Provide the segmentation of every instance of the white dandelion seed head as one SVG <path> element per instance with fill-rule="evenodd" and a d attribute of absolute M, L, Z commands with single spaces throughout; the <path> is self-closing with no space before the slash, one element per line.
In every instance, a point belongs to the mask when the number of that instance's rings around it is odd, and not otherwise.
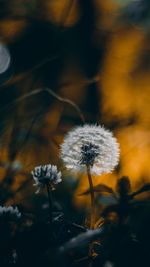
<path fill-rule="evenodd" d="M 19 219 L 21 217 L 21 213 L 19 211 L 17 207 L 9 206 L 0 206 L 0 218 L 7 218 L 5 217 L 12 219 L 14 218 Z"/>
<path fill-rule="evenodd" d="M 34 185 L 35 187 L 36 185 L 37 189 L 36 193 L 39 193 L 40 189 L 44 187 L 46 184 L 50 185 L 51 189 L 53 190 L 55 189 L 55 185 L 61 182 L 62 181 L 61 176 L 61 172 L 58 172 L 57 167 L 57 166 L 49 164 L 47 165 L 42 165 L 35 167 L 33 171 L 31 173 L 35 182 Z"/>
<path fill-rule="evenodd" d="M 61 157 L 67 169 L 73 172 L 82 172 L 85 170 L 85 166 L 90 166 L 91 172 L 93 174 L 99 175 L 103 173 L 107 173 L 111 172 L 118 163 L 119 159 L 119 145 L 116 139 L 110 131 L 105 129 L 103 126 L 97 125 L 90 125 L 86 124 L 82 126 L 73 129 L 67 133 L 61 146 Z"/>

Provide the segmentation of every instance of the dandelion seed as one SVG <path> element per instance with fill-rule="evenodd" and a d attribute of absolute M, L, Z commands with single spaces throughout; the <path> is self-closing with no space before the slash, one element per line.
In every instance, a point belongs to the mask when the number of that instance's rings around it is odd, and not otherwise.
<path fill-rule="evenodd" d="M 61 146 L 61 157 L 67 169 L 73 172 L 81 172 L 85 171 L 85 165 L 90 167 L 91 174 L 99 175 L 103 173 L 107 173 L 111 172 L 118 163 L 119 159 L 119 145 L 116 139 L 110 131 L 99 125 L 90 125 L 86 124 L 85 126 L 77 127 L 69 132 L 64 138 L 64 142 Z"/>
<path fill-rule="evenodd" d="M 57 167 L 57 166 L 49 164 L 47 165 L 39 166 L 35 167 L 33 171 L 31 173 L 35 182 L 34 186 L 38 187 L 36 193 L 39 193 L 40 189 L 48 185 L 50 186 L 51 190 L 53 190 L 55 189 L 55 185 L 61 182 L 62 181 L 61 176 L 61 172 L 58 172 Z"/>

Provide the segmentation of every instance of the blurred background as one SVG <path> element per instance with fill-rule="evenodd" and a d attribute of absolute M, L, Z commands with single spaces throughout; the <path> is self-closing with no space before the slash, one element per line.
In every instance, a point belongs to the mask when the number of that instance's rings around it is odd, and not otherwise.
<path fill-rule="evenodd" d="M 48 88 L 58 95 L 74 102 L 80 109 L 87 123 L 98 123 L 113 131 L 119 142 L 121 150 L 120 163 L 116 170 L 111 174 L 93 178 L 95 184 L 101 182 L 114 188 L 119 177 L 123 175 L 129 175 L 133 190 L 138 188 L 143 183 L 150 180 L 150 114 L 149 110 L 150 98 L 150 48 L 149 44 L 150 38 L 150 4 L 149 0 L 47 0 L 0 0 L 0 178 L 1 182 L 0 193 L 1 204 L 18 204 L 22 203 L 30 207 L 34 205 L 33 194 L 35 190 L 30 173 L 35 166 L 48 163 L 57 164 L 64 174 L 64 191 L 65 195 L 76 184 L 73 200 L 74 207 L 83 207 L 87 202 L 88 197 L 78 195 L 88 187 L 87 178 L 83 176 L 77 183 L 77 177 L 72 179 L 66 171 L 59 158 L 60 145 L 63 141 L 64 134 L 74 126 L 82 124 L 81 116 L 72 105 L 61 101 L 52 94 L 44 89 Z M 58 189 L 58 197 L 62 197 L 63 191 Z"/>

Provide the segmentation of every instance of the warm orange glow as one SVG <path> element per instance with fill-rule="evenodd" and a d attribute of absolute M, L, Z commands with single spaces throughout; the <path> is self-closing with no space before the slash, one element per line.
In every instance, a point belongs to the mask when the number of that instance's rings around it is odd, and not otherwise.
<path fill-rule="evenodd" d="M 54 23 L 59 24 L 57 25 L 61 24 L 62 20 L 64 21 L 65 16 L 66 17 L 64 24 L 64 26 L 69 27 L 73 26 L 78 20 L 78 19 L 80 15 L 78 3 L 78 1 L 74 1 L 72 2 L 69 0 L 59 0 L 55 1 L 45 1 L 44 6 L 44 12 L 48 20 L 52 21 Z M 68 12 L 69 9 L 69 16 L 66 16 L 66 15 Z"/>
<path fill-rule="evenodd" d="M 117 23 L 117 19 L 121 8 L 121 4 L 110 1 L 100 1 L 96 0 L 93 5 L 95 10 L 95 20 L 94 31 L 91 43 L 98 47 L 103 40 L 99 40 L 99 36 L 106 31 L 107 39 L 104 56 L 101 68 L 91 80 L 86 75 L 79 64 L 75 62 L 66 61 L 60 74 L 57 91 L 60 95 L 73 101 L 80 106 L 87 120 L 90 120 L 95 115 L 99 124 L 103 123 L 107 128 L 111 127 L 114 120 L 117 124 L 117 128 L 114 127 L 114 133 L 117 138 L 121 148 L 120 169 L 118 174 L 114 173 L 93 178 L 95 185 L 101 182 L 115 188 L 118 177 L 127 174 L 130 178 L 133 189 L 141 179 L 150 180 L 150 118 L 149 106 L 150 100 L 150 79 L 149 70 L 138 69 L 143 53 L 149 53 L 149 48 L 147 38 L 147 33 L 141 28 L 133 26 L 135 25 L 122 26 Z M 74 118 L 80 121 L 75 111 L 67 105 L 65 105 L 54 99 L 46 114 L 43 114 L 42 123 L 37 120 L 33 133 L 36 137 L 33 141 L 29 143 L 17 157 L 23 163 L 24 169 L 28 172 L 36 165 L 50 162 L 55 163 L 59 163 L 59 145 L 63 140 L 63 136 L 75 123 Z M 69 9 L 68 15 L 63 21 L 63 27 L 74 27 L 79 21 L 82 16 L 78 1 L 73 1 L 73 5 L 69 7 L 71 1 L 61 0 L 55 1 L 44 1 L 39 12 L 39 18 L 50 22 L 55 26 L 60 24 L 67 9 Z M 28 25 L 26 21 L 22 19 L 18 20 L 9 19 L 1 21 L 0 26 L 0 34 L 2 39 L 12 43 L 21 36 Z M 88 94 L 88 86 L 96 83 L 96 88 L 99 94 L 94 105 L 99 105 L 100 118 L 97 114 L 91 115 L 86 109 L 87 102 L 91 103 Z M 28 77 L 22 81 L 17 82 L 17 77 L 11 80 L 12 85 L 15 81 L 16 90 L 21 93 L 26 92 L 32 86 L 32 82 L 35 78 L 33 72 L 29 72 Z M 88 201 L 88 197 L 82 197 L 78 195 L 88 187 L 87 177 L 83 176 L 74 197 L 75 204 L 78 206 L 84 206 Z M 0 151 L 2 161 L 8 161 L 7 147 Z M 25 104 L 28 105 L 26 99 L 18 108 L 20 116 L 25 113 Z M 23 177 L 19 176 L 14 181 L 12 188 L 16 189 Z M 0 172 L 1 180 L 5 175 L 5 168 L 1 167 Z M 66 116 L 64 126 L 61 120 L 64 115 Z M 37 100 L 39 96 L 34 96 L 33 103 Z M 6 139 L 11 138 L 11 134 L 6 134 Z M 40 81 L 40 86 L 45 84 Z M 28 115 L 24 118 L 28 121 Z M 11 120 L 10 125 L 14 123 Z M 35 85 L 38 86 L 38 81 Z"/>

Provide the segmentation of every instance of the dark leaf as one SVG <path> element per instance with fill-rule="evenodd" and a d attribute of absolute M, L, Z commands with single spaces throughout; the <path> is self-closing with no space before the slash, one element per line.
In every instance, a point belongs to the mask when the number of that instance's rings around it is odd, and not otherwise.
<path fill-rule="evenodd" d="M 103 184 L 100 184 L 95 186 L 94 185 L 93 190 L 94 192 L 105 193 L 115 194 L 114 193 L 114 192 L 111 187 L 108 186 Z M 87 190 L 80 194 L 80 196 L 85 195 L 86 195 L 90 194 L 91 190 L 89 189 L 87 189 Z"/>
<path fill-rule="evenodd" d="M 111 195 L 101 195 L 96 198 L 96 203 L 98 204 L 102 204 L 106 206 L 110 205 L 117 204 L 117 200 L 115 196 Z"/>
<path fill-rule="evenodd" d="M 135 196 L 140 194 L 144 192 L 150 191 L 150 183 L 148 183 L 146 184 L 140 188 L 140 189 L 136 191 L 131 194 L 130 195 L 131 198 L 134 198 Z"/>
<path fill-rule="evenodd" d="M 86 246 L 89 242 L 96 239 L 100 237 L 104 234 L 105 230 L 104 225 L 103 227 L 93 230 L 87 230 L 86 232 L 79 235 L 78 236 L 73 238 L 63 246 L 62 247 L 61 246 L 59 251 L 62 253 L 66 252 L 66 251 L 82 247 L 82 246 Z"/>

